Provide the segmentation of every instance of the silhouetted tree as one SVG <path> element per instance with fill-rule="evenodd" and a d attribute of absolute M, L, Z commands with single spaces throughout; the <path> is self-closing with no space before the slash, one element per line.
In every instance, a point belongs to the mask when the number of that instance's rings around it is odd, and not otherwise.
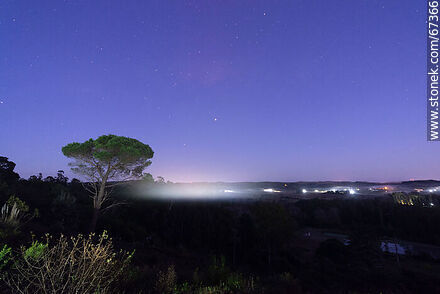
<path fill-rule="evenodd" d="M 152 175 L 150 174 L 152 173 L 144 173 L 142 177 L 142 181 L 146 182 L 147 183 L 154 183 L 154 179 Z"/>
<path fill-rule="evenodd" d="M 0 157 L 0 193 L 5 194 L 2 196 L 7 196 L 7 194 L 11 194 L 13 186 L 16 184 L 19 179 L 19 175 L 15 172 L 14 173 L 14 169 L 16 165 L 13 161 L 9 161 L 7 157 Z"/>
<path fill-rule="evenodd" d="M 58 183 L 60 183 L 64 185 L 66 185 L 68 181 L 68 176 L 67 178 L 64 174 L 64 171 L 62 170 L 58 170 L 56 179 Z"/>
<path fill-rule="evenodd" d="M 109 199 L 110 189 L 115 184 L 109 184 L 109 180 L 122 181 L 141 177 L 145 168 L 147 168 L 151 163 L 150 159 L 153 157 L 154 153 L 150 146 L 143 143 L 135 139 L 113 135 L 103 135 L 95 140 L 91 139 L 82 143 L 73 142 L 63 147 L 62 151 L 65 156 L 77 160 L 70 164 L 73 172 L 85 176 L 89 182 L 86 188 L 92 195 L 94 210 L 90 230 L 94 232 L 98 218 L 99 213 L 104 203 Z"/>

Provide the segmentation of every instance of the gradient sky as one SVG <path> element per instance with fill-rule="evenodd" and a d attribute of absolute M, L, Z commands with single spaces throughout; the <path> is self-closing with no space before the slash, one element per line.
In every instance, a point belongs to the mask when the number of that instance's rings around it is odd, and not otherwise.
<path fill-rule="evenodd" d="M 358 180 L 381 181 L 440 178 L 440 144 L 426 142 L 426 94 L 425 1 L 325 0 L 267 0 L 133 1 L 129 0 L 75 1 L 19 1 L 1 0 L 0 8 L 0 154 L 17 163 L 17 171 L 26 178 L 33 174 L 54 175 L 58 169 L 68 170 L 68 159 L 61 154 L 61 146 L 73 141 L 82 141 L 109 133 L 133 137 L 151 146 L 155 153 L 150 173 L 174 181 L 241 181 Z"/>

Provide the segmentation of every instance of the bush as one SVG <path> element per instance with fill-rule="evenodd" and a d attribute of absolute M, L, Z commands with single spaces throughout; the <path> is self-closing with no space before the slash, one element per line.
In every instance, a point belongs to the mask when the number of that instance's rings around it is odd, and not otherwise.
<path fill-rule="evenodd" d="M 220 259 L 213 255 L 212 261 L 210 265 L 207 270 L 208 280 L 211 284 L 217 284 L 227 279 L 230 273 L 230 269 L 226 266 L 225 261 L 225 257 L 220 255 Z"/>
<path fill-rule="evenodd" d="M 213 255 L 212 262 L 208 268 L 206 274 L 207 281 L 202 282 L 199 276 L 199 270 L 197 268 L 193 275 L 193 284 L 184 283 L 174 287 L 173 294 L 211 294 L 254 293 L 258 292 L 255 278 L 251 276 L 247 278 L 240 273 L 232 272 L 226 265 L 225 259 L 224 255 L 219 258 Z M 158 293 L 171 293 L 162 291 Z"/>
<path fill-rule="evenodd" d="M 2 249 L 0 251 L 0 278 L 4 276 L 4 270 L 9 264 L 11 260 L 11 248 L 6 245 L 4 245 Z"/>
<path fill-rule="evenodd" d="M 9 227 L 13 230 L 17 230 L 19 226 L 28 221 L 34 217 L 38 215 L 38 211 L 36 209 L 33 215 L 29 214 L 29 206 L 23 201 L 17 197 L 11 196 L 8 200 L 2 207 L 0 211 L 0 220 L 3 226 Z"/>
<path fill-rule="evenodd" d="M 165 294 L 172 293 L 174 290 L 176 286 L 176 274 L 174 265 L 170 265 L 172 266 L 169 266 L 166 272 L 159 271 L 158 276 L 155 287 L 155 290 L 159 293 Z"/>
<path fill-rule="evenodd" d="M 10 271 L 6 276 L 5 280 L 8 285 L 18 293 L 98 293 L 102 294 L 115 292 L 111 286 L 117 281 L 134 254 L 121 251 L 116 254 L 111 241 L 105 231 L 96 240 L 93 233 L 86 238 L 81 235 L 69 238 L 62 236 L 53 242 L 48 234 L 44 242 L 35 241 L 27 248 L 22 246 L 15 259 Z"/>

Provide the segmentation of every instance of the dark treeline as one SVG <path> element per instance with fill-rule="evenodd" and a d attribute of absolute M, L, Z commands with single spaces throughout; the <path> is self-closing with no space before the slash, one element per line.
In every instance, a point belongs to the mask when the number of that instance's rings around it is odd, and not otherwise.
<path fill-rule="evenodd" d="M 295 205 L 296 218 L 302 225 L 340 230 L 350 231 L 359 227 L 367 227 L 375 232 L 378 236 L 403 239 L 418 242 L 440 245 L 440 227 L 437 225 L 440 221 L 440 210 L 435 207 L 428 208 L 420 205 L 413 206 L 396 204 L 391 196 L 387 197 L 379 197 L 372 199 L 340 199 L 330 200 L 315 199 L 299 201 Z M 438 204 L 437 197 L 434 196 L 434 202 Z"/>
<path fill-rule="evenodd" d="M 398 256 L 380 251 L 380 243 L 385 237 L 440 245 L 440 208 L 397 205 L 392 197 L 361 200 L 349 199 L 321 200 L 317 199 L 278 203 L 268 201 L 260 202 L 215 202 L 155 201 L 132 197 L 125 192 L 128 184 L 116 188 L 113 193 L 115 199 L 122 203 L 103 212 L 97 224 L 97 234 L 106 230 L 113 239 L 115 250 L 135 251 L 130 263 L 118 279 L 111 282 L 101 293 L 346 293 L 435 293 L 440 291 L 440 264 L 428 256 Z M 2 218 L 0 229 L 1 246 L 7 245 L 17 252 L 22 244 L 36 250 L 35 240 L 41 240 L 47 232 L 56 239 L 61 235 L 76 236 L 80 233 L 87 234 L 93 210 L 90 197 L 79 180 L 69 180 L 61 170 L 56 176 L 44 177 L 40 174 L 23 180 L 14 171 L 15 164 L 2 156 L 0 163 L 0 205 L 13 201 L 17 206 L 22 205 L 27 217 L 22 219 L 19 226 L 12 227 Z M 350 245 L 345 245 L 338 239 L 313 240 L 305 238 L 303 233 L 312 230 L 338 232 L 349 236 Z M 3 278 L 2 292 L 14 292 L 9 279 Z M 165 184 L 150 182 L 151 186 Z M 0 266 L 4 272 L 10 270 Z"/>

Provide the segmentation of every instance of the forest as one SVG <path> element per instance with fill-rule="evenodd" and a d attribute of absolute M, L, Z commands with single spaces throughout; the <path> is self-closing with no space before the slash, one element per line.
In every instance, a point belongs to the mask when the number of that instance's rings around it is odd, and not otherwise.
<path fill-rule="evenodd" d="M 89 228 L 93 217 L 92 200 L 85 184 L 77 179 L 68 179 L 61 170 L 56 175 L 44 177 L 40 174 L 23 179 L 14 171 L 15 163 L 5 157 L 0 157 L 0 198 L 1 204 L 0 241 L 1 293 L 380 293 L 434 293 L 440 291 L 440 263 L 428 255 L 399 255 L 381 251 L 380 242 L 386 237 L 440 246 L 440 209 L 433 207 L 399 205 L 392 196 L 369 199 L 313 199 L 294 202 L 256 201 L 247 202 L 221 201 L 191 201 L 151 200 L 131 196 L 128 189 L 139 181 L 130 181 L 114 187 L 113 198 L 121 205 L 112 205 L 102 212 L 92 233 Z M 345 244 L 335 237 L 318 242 L 307 242 L 304 231 L 322 230 L 349 235 L 350 244 Z M 147 177 L 143 180 L 148 185 L 174 185 Z"/>

